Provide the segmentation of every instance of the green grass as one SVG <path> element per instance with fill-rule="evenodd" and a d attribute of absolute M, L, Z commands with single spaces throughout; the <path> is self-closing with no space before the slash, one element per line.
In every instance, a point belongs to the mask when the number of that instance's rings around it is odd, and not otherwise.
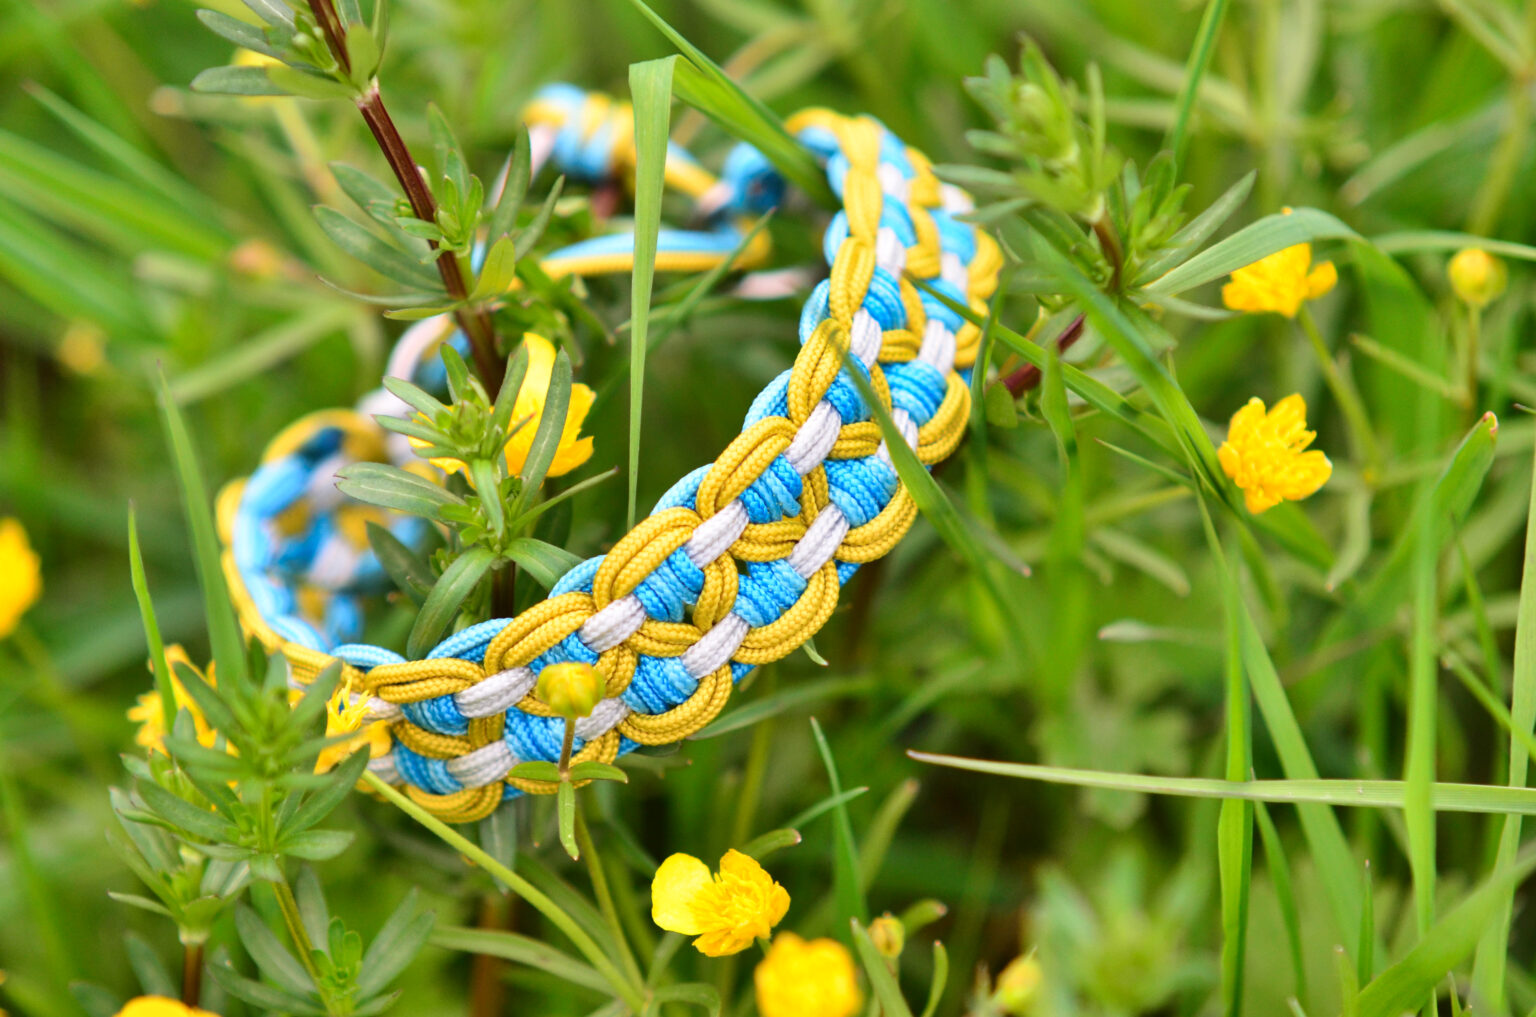
<path fill-rule="evenodd" d="M 331 910 L 371 941 L 413 887 L 437 917 L 431 945 L 400 975 L 398 1013 L 617 1013 L 604 1000 L 658 990 L 659 1013 L 752 1014 L 752 954 L 715 962 L 649 925 L 654 861 L 681 850 L 714 864 L 728 846 L 755 851 L 794 901 L 782 929 L 844 941 L 885 1014 L 975 1015 L 973 976 L 1034 950 L 1045 977 L 1034 1015 L 1389 1015 L 1459 1001 L 1499 1017 L 1536 1009 L 1535 931 L 1522 920 L 1536 692 L 1536 503 L 1532 494 L 1536 360 L 1526 339 L 1536 310 L 1536 160 L 1523 88 L 1536 57 L 1536 0 L 1451 0 L 1439 5 L 1272 3 L 1032 3 L 974 0 L 520 4 L 424 0 L 396 6 L 380 79 L 390 110 L 416 153 L 432 151 L 428 103 L 438 105 L 482 180 L 493 181 L 515 143 L 520 105 L 545 81 L 566 80 L 634 99 L 640 155 L 632 199 L 638 266 L 526 311 L 559 335 L 574 380 L 596 389 L 593 460 L 547 486 L 534 536 L 582 557 L 602 552 L 676 480 L 726 447 L 756 392 L 793 361 L 799 300 L 741 300 L 730 273 L 654 275 L 655 229 L 686 218 L 658 172 L 669 133 L 713 169 L 746 136 L 811 194 L 756 225 L 774 240 L 774 267 L 818 264 L 827 190 L 781 120 L 807 105 L 874 114 L 939 164 L 997 170 L 966 133 L 993 126 L 960 83 L 1029 32 L 1149 188 L 1154 154 L 1172 151 L 1195 224 L 1128 280 L 1146 299 L 1117 298 L 1080 250 L 1052 246 L 1066 217 L 1004 209 L 992 219 L 1018 261 L 987 309 L 958 308 L 985 329 L 970 445 L 932 475 L 895 450 L 924 515 L 895 554 L 858 575 L 810 653 L 795 653 L 742 687 L 717 721 L 673 752 L 627 756 L 628 785 L 600 782 L 580 793 L 603 889 L 559 848 L 554 801 L 524 801 L 483 831 L 423 826 L 414 806 L 353 794 L 331 822 L 357 835 L 348 851 L 313 866 Z M 380 259 L 377 236 L 312 206 L 346 206 L 330 163 L 388 173 L 350 105 L 193 94 L 189 81 L 230 54 L 185 5 L 40 2 L 0 11 L 0 358 L 0 515 L 21 518 L 44 561 L 44 597 L 0 645 L 0 1004 L 25 1017 L 106 1013 L 143 988 L 176 989 L 183 955 L 169 922 L 105 897 L 145 890 L 101 833 L 115 824 L 106 789 L 129 784 L 117 754 L 143 760 L 124 713 L 142 693 L 170 687 L 162 647 L 179 642 L 227 682 L 257 681 L 221 589 L 211 499 L 293 418 L 367 393 L 402 326 L 348 295 L 436 282 L 435 272 L 398 250 L 379 275 L 331 241 Z M 1215 461 L 1227 418 L 1255 394 L 1269 402 L 1301 392 L 1335 476 L 1313 499 L 1252 517 Z M 1340 269 L 1337 290 L 1310 306 L 1320 336 L 1361 398 L 1381 467 L 1367 463 L 1304 335 L 1283 317 L 1208 315 L 1230 270 L 1303 240 Z M 1468 313 L 1449 290 L 1444 262 L 1488 222 L 1511 289 L 1482 313 L 1479 396 L 1461 398 Z M 537 250 L 580 237 L 592 217 L 587 188 L 570 181 Z M 885 912 L 922 916 L 892 973 L 867 937 L 868 920 Z M 476 584 L 430 599 L 414 642 L 435 642 Z M 256 978 L 232 912 L 210 941 Z M 281 900 L 262 887 L 242 914 L 282 934 Z M 1010 408 L 998 385 L 1028 363 L 1041 385 Z M 209 983 L 205 1005 L 226 1017 L 256 1012 Z M 402 609 L 379 632 L 403 646 L 416 612 Z M 1065 356 L 1052 342 L 1081 313 L 1088 329 Z M 520 215 L 532 220 L 552 177 L 544 174 Z M 503 921 L 505 886 L 528 900 Z M 576 486 L 617 469 L 621 485 Z"/>

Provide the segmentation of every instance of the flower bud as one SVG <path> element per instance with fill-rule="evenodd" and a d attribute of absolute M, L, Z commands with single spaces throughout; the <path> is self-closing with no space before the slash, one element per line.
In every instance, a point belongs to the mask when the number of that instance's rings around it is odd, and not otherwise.
<path fill-rule="evenodd" d="M 604 678 L 589 664 L 571 661 L 548 665 L 540 672 L 535 693 L 556 715 L 571 719 L 587 717 L 604 697 L 606 686 Z"/>
<path fill-rule="evenodd" d="M 899 957 L 904 947 L 905 937 L 905 930 L 901 921 L 888 912 L 872 921 L 868 929 L 869 935 L 878 952 L 887 959 L 895 959 Z"/>
<path fill-rule="evenodd" d="M 1502 260 L 1479 248 L 1463 248 L 1450 261 L 1447 271 L 1453 289 L 1459 299 L 1474 308 L 1483 308 L 1501 295 L 1506 288 L 1508 280 L 1507 268 Z"/>
<path fill-rule="evenodd" d="M 1017 1017 L 1026 1013 L 1038 996 L 1044 973 L 1035 955 L 1031 954 L 1017 958 L 1010 962 L 997 977 L 991 1001 L 1005 1013 Z"/>

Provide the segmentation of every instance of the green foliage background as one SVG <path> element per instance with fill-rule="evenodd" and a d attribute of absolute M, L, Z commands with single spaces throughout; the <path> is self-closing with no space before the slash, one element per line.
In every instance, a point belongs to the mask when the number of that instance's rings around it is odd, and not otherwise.
<path fill-rule="evenodd" d="M 137 889 L 101 836 L 132 731 L 122 713 L 150 684 L 126 560 L 125 504 L 133 500 L 162 627 L 205 657 L 198 593 L 150 378 L 165 369 L 214 483 L 249 473 L 268 437 L 301 412 L 350 403 L 374 385 L 397 326 L 318 282 L 317 273 L 362 290 L 382 283 L 329 244 L 309 210 L 335 193 L 326 161 L 383 167 L 347 105 L 192 95 L 186 82 L 231 55 L 180 0 L 4 0 L 0 34 L 0 510 L 24 520 L 45 562 L 45 598 L 0 653 L 0 962 L 12 1011 L 48 1017 L 79 1012 L 63 986 L 83 978 L 125 997 L 136 990 L 125 932 L 173 957 L 170 932 L 104 894 Z M 758 726 L 694 742 L 598 795 L 623 869 L 643 896 L 654 859 L 682 850 L 711 860 L 741 837 L 773 828 L 828 793 L 806 716 L 821 718 L 846 785 L 869 788 L 848 807 L 875 872 L 867 889 L 875 913 L 937 897 L 953 972 L 941 1013 L 961 1013 L 973 970 L 1040 947 L 1051 1013 L 1201 1013 L 1218 1009 L 1223 915 L 1217 875 L 1217 803 L 1017 781 L 919 765 L 903 749 L 1163 776 L 1221 776 L 1225 741 L 1223 588 L 1189 492 L 1099 444 L 1140 445 L 1113 421 L 1079 418 L 1073 498 L 1041 409 L 1028 400 L 1015 428 L 990 427 L 984 476 L 970 450 L 940 478 L 1034 568 L 1030 578 L 997 572 L 1013 611 L 1005 618 L 924 521 L 889 560 L 858 577 L 816 647 L 827 667 L 799 653 L 761 675 L 734 708 L 792 689 L 806 697 Z M 1485 227 L 1500 240 L 1536 241 L 1526 98 L 1470 26 L 1486 25 L 1531 67 L 1536 49 L 1513 3 L 1256 0 L 1231 5 L 1198 99 L 1184 174 L 1201 209 L 1251 169 L 1258 182 L 1233 225 L 1295 205 L 1329 210 L 1364 236 L 1480 225 L 1493 165 L 1512 166 L 1511 186 Z M 1303 392 L 1338 476 L 1303 509 L 1344 563 L 1331 576 L 1263 538 L 1229 544 L 1249 575 L 1244 587 L 1323 777 L 1399 778 L 1404 768 L 1411 588 L 1395 582 L 1373 602 L 1372 624 L 1340 644 L 1326 634 L 1375 581 L 1409 520 L 1415 485 L 1434 474 L 1476 415 L 1352 349 L 1352 332 L 1430 365 L 1459 317 L 1442 275 L 1448 250 L 1386 258 L 1361 245 L 1333 245 L 1342 283 L 1315 308 L 1325 337 L 1351 356 L 1389 464 L 1372 495 L 1300 332 L 1275 315 L 1206 322 L 1170 316 L 1177 385 L 1215 432 L 1246 399 Z M 1102 70 L 1113 144 L 1143 166 L 1162 144 L 1203 6 L 1172 2 L 708 0 L 655 5 L 669 21 L 781 114 L 812 104 L 872 114 L 939 162 L 975 162 L 964 132 L 984 122 L 959 83 L 1028 30 L 1066 77 Z M 524 101 L 551 79 L 626 95 L 628 64 L 672 52 L 663 38 L 622 0 L 401 0 L 382 80 L 407 140 L 423 142 L 427 102 L 438 103 L 486 177 L 506 158 Z M 1503 421 L 1489 477 L 1440 559 L 1434 646 L 1475 660 L 1506 699 L 1531 477 L 1532 427 L 1512 403 L 1536 401 L 1526 331 L 1534 290 L 1517 261 L 1510 291 L 1485 317 L 1483 409 Z M 647 363 L 639 499 L 643 507 L 730 441 L 752 396 L 793 357 L 797 306 L 714 299 Z M 343 812 L 359 843 L 319 869 L 334 907 L 370 931 L 418 884 L 447 924 L 475 924 L 488 884 L 385 805 L 358 796 Z M 1278 1015 L 1297 988 L 1287 950 L 1287 925 L 1305 949 L 1306 1013 L 1335 1013 L 1341 995 L 1332 947 L 1343 939 L 1291 808 L 1271 806 L 1297 913 L 1287 922 L 1268 853 L 1255 846 L 1246 1009 Z M 1397 810 L 1339 810 L 1356 866 L 1370 860 L 1380 970 L 1416 942 L 1405 827 Z M 1507 732 L 1444 670 L 1434 742 L 1438 781 L 1502 783 Z M 832 823 L 823 816 L 768 865 L 795 899 L 786 928 L 832 930 Z M 1488 875 L 1501 817 L 1440 814 L 1438 892 L 1447 906 Z M 430 947 L 405 977 L 406 1013 L 460 1012 L 471 967 L 464 955 Z M 570 549 L 597 554 L 622 532 L 626 502 L 616 482 L 579 499 Z M 585 1013 L 601 1001 L 535 970 L 513 969 L 509 1012 Z M 590 418 L 598 452 L 581 476 L 627 463 L 627 408 L 621 390 Z M 1512 1010 L 1532 1010 L 1531 917 L 1518 911 L 1509 948 Z M 789 214 L 771 227 L 785 264 L 813 258 L 820 236 Z M 548 808 L 521 810 L 522 849 L 560 866 Z M 611 328 L 629 318 L 628 278 L 591 282 L 591 304 Z M 626 363 L 627 346 L 593 342 L 578 379 L 599 387 Z M 106 362 L 83 374 L 58 359 L 65 336 L 101 339 Z M 731 139 L 678 110 L 705 162 L 717 165 Z M 1020 288 L 999 301 L 998 320 L 1022 333 L 1034 319 L 1032 298 Z M 761 801 L 743 816 L 739 789 L 753 757 L 766 768 Z M 1254 772 L 1282 775 L 1263 723 L 1255 722 Z M 910 996 L 928 983 L 926 946 L 903 960 Z M 551 234 L 580 228 L 585 207 L 569 200 Z M 661 277 L 657 304 L 677 297 Z"/>

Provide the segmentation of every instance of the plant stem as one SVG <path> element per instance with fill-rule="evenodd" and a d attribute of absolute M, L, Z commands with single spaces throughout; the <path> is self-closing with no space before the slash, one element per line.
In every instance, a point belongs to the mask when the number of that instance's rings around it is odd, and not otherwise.
<path fill-rule="evenodd" d="M 1465 387 L 1463 397 L 1463 405 L 1469 409 L 1476 407 L 1479 383 L 1481 328 L 1481 308 L 1474 306 L 1468 306 L 1467 330 L 1465 336 Z"/>
<path fill-rule="evenodd" d="M 642 988 L 624 975 L 585 931 L 553 901 L 525 879 L 372 773 L 365 770 L 363 778 L 368 785 L 447 844 L 499 879 L 515 893 L 546 917 L 564 933 L 595 969 L 607 979 L 617 995 L 637 1014 L 642 1010 L 645 1002 Z"/>
<path fill-rule="evenodd" d="M 576 801 L 575 818 L 575 835 L 580 854 L 587 867 L 596 900 L 620 950 L 620 959 L 631 979 L 636 983 L 643 983 L 644 977 L 628 944 L 608 883 L 606 874 L 586 820 L 579 796 Z"/>
<path fill-rule="evenodd" d="M 563 780 L 568 775 L 570 767 L 570 760 L 573 748 L 575 720 L 568 716 L 565 720 L 563 739 L 559 763 L 559 771 Z"/>
<path fill-rule="evenodd" d="M 321 984 L 321 977 L 312 957 L 314 948 L 304 927 L 292 890 L 284 878 L 273 883 L 274 891 L 290 935 L 297 949 L 300 961 L 318 990 Z"/>
<path fill-rule="evenodd" d="M 1508 114 L 1504 131 L 1490 161 L 1488 170 L 1478 191 L 1468 223 L 1468 232 L 1486 236 L 1494 227 L 1505 205 L 1527 147 L 1531 111 L 1529 74 L 1515 77 L 1511 83 Z"/>
<path fill-rule="evenodd" d="M 376 81 L 356 101 L 356 105 L 407 197 L 415 218 L 435 223 L 436 207 L 432 193 L 385 106 Z M 489 392 L 499 390 L 504 366 L 496 352 L 496 338 L 489 314 L 483 306 L 461 306 L 453 312 L 460 327 L 469 339 L 477 370 Z M 343 69 L 350 73 L 350 61 L 345 44 L 345 29 L 332 0 L 308 0 L 310 9 L 325 36 L 329 50 Z M 464 302 L 470 294 L 457 255 L 449 250 L 439 250 L 438 243 L 428 240 L 432 249 L 439 251 L 436 264 L 447 292 L 454 301 Z"/>
<path fill-rule="evenodd" d="M 200 1000 L 201 990 L 204 946 L 201 942 L 186 945 L 184 952 L 184 962 L 181 1000 L 189 1007 L 197 1007 Z"/>
<path fill-rule="evenodd" d="M 1105 209 L 1094 219 L 1091 225 L 1100 245 L 1102 251 L 1111 268 L 1111 275 L 1108 292 L 1112 294 L 1119 292 L 1124 257 L 1121 245 L 1109 213 Z"/>
<path fill-rule="evenodd" d="M 1374 484 L 1381 474 L 1381 459 L 1380 452 L 1360 395 L 1353 385 L 1341 372 L 1336 361 L 1329 351 L 1308 308 L 1304 304 L 1299 311 L 1298 320 L 1312 347 L 1329 388 L 1343 412 L 1356 453 L 1365 460 L 1364 476 L 1368 483 Z"/>

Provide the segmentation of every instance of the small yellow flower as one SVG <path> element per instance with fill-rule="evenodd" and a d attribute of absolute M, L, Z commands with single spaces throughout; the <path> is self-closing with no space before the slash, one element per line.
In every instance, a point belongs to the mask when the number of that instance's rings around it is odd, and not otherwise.
<path fill-rule="evenodd" d="M 96 374 L 105 363 L 105 333 L 97 326 L 88 322 L 77 321 L 70 324 L 61 336 L 55 349 L 55 355 L 61 364 L 77 374 L 87 376 Z"/>
<path fill-rule="evenodd" d="M 748 948 L 757 938 L 766 938 L 788 910 L 790 899 L 786 890 L 775 882 L 754 858 L 732 849 L 721 858 L 719 874 L 712 876 L 706 864 L 689 854 L 672 854 L 657 869 L 652 886 L 652 915 L 654 923 L 666 930 L 699 937 L 692 944 L 706 956 L 727 956 Z"/>
<path fill-rule="evenodd" d="M 141 996 L 129 1001 L 114 1017 L 219 1017 L 215 1014 L 186 1004 L 178 1000 L 160 996 Z"/>
<path fill-rule="evenodd" d="M 1223 303 L 1231 310 L 1250 312 L 1278 312 L 1289 318 L 1295 318 L 1304 301 L 1319 298 L 1333 289 L 1337 281 L 1337 272 L 1333 264 L 1327 261 L 1312 266 L 1310 244 L 1302 243 L 1281 250 L 1232 273 L 1231 281 L 1222 288 Z"/>
<path fill-rule="evenodd" d="M 901 921 L 890 913 L 886 912 L 871 922 L 868 930 L 871 941 L 881 955 L 889 959 L 896 959 L 901 955 L 905 944 L 905 928 Z"/>
<path fill-rule="evenodd" d="M 1461 250 L 1450 260 L 1447 270 L 1452 287 L 1458 298 L 1469 305 L 1479 309 L 1486 306 L 1501 295 L 1507 287 L 1508 277 L 1507 269 L 1502 260 L 1479 248 L 1466 248 Z"/>
<path fill-rule="evenodd" d="M 785 932 L 776 937 L 765 957 L 756 967 L 754 978 L 759 1017 L 849 1017 L 859 1011 L 863 1001 L 853 960 L 848 950 L 835 940 L 824 938 L 808 942 L 793 933 Z"/>
<path fill-rule="evenodd" d="M 368 712 L 368 697 L 360 695 L 353 699 L 350 678 L 338 686 L 326 704 L 326 737 L 336 737 L 355 732 L 355 737 L 327 746 L 320 751 L 315 766 L 315 773 L 327 773 L 354 752 L 366 746 L 372 759 L 389 753 L 391 740 L 387 721 L 379 721 L 363 724 Z M 290 700 L 295 703 L 303 696 L 302 690 L 290 690 Z"/>
<path fill-rule="evenodd" d="M 176 664 L 180 663 L 204 678 L 211 685 L 216 685 L 216 676 L 211 665 L 206 674 L 194 665 L 184 648 L 178 643 L 164 648 L 176 712 L 184 708 L 192 715 L 199 743 L 209 748 L 217 741 L 217 734 L 187 691 L 177 672 Z M 139 725 L 134 739 L 137 744 L 151 751 L 165 752 L 163 741 L 167 731 L 158 690 L 152 690 L 139 696 L 135 705 L 127 711 L 127 719 Z"/>
<path fill-rule="evenodd" d="M 539 674 L 536 689 L 536 696 L 557 715 L 571 719 L 587 717 L 604 697 L 607 687 L 602 676 L 592 665 L 576 661 L 569 661 L 547 665 Z"/>
<path fill-rule="evenodd" d="M 556 356 L 555 346 L 548 339 L 533 333 L 525 333 L 524 342 L 528 355 L 527 371 L 514 402 L 512 425 L 515 429 L 504 448 L 509 472 L 514 475 L 520 473 L 527 459 L 542 414 Z M 593 453 L 593 437 L 578 437 L 580 429 L 595 400 L 595 392 L 586 384 L 574 383 L 571 387 L 565 425 L 554 457 L 547 472 L 549 478 L 564 475 L 585 463 Z M 460 461 L 446 457 L 430 459 L 431 463 L 448 474 L 465 468 Z M 418 450 L 426 447 L 424 442 L 413 438 L 410 443 Z"/>
<path fill-rule="evenodd" d="M 1321 488 L 1331 475 L 1332 466 L 1325 454 L 1318 450 L 1305 451 L 1315 437 L 1315 432 L 1306 430 L 1306 404 L 1298 393 L 1283 399 L 1267 412 L 1263 401 L 1254 397 L 1231 418 L 1227 439 L 1218 450 L 1218 459 L 1225 473 L 1243 490 L 1248 510 L 1256 515 L 1284 501 L 1306 499 Z"/>
<path fill-rule="evenodd" d="M 16 628 L 22 616 L 40 597 L 42 587 L 40 559 L 31 547 L 25 530 L 19 520 L 12 518 L 0 518 L 0 639 L 6 638 Z"/>

